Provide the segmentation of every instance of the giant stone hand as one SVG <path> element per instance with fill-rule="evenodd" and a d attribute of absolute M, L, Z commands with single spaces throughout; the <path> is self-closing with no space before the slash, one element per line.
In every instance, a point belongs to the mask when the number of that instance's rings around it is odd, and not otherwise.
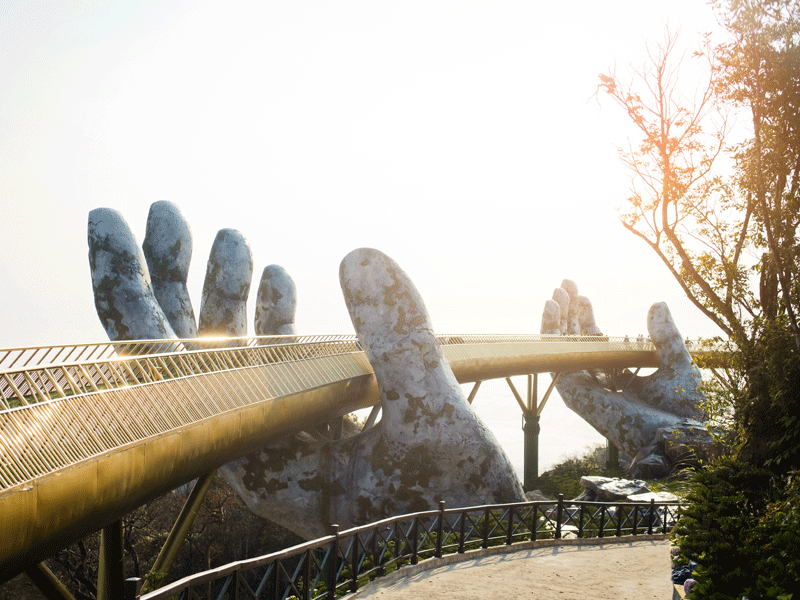
<path fill-rule="evenodd" d="M 315 429 L 288 436 L 221 468 L 223 474 L 252 510 L 307 538 L 328 534 L 332 523 L 349 526 L 396 514 L 435 507 L 440 499 L 454 506 L 524 500 L 523 491 L 510 463 L 492 434 L 473 413 L 439 347 L 421 297 L 406 274 L 391 259 L 376 250 L 362 249 L 350 253 L 341 263 L 340 280 L 351 319 L 373 367 L 379 385 L 383 417 L 374 427 L 339 440 L 321 439 Z M 191 239 L 179 210 L 170 203 L 155 203 L 151 209 L 145 246 L 146 262 L 121 214 L 108 209 L 95 209 L 89 217 L 90 261 L 98 313 L 111 339 L 155 339 L 175 336 L 174 331 L 189 331 L 194 318 L 185 285 Z M 252 270 L 252 258 L 243 236 L 232 230 L 220 231 L 209 260 L 200 315 L 200 335 L 245 335 L 245 306 Z M 264 270 L 256 310 L 256 328 L 259 335 L 294 333 L 295 287 L 287 273 L 273 264 Z M 163 310 L 153 290 L 166 290 Z M 144 263 L 155 265 L 151 274 Z"/>
<path fill-rule="evenodd" d="M 582 371 L 562 374 L 556 384 L 556 388 L 566 405 L 622 450 L 634 458 L 631 471 L 634 476 L 659 477 L 669 474 L 672 466 L 690 451 L 698 458 L 705 458 L 713 451 L 711 439 L 706 430 L 701 406 L 704 396 L 700 388 L 701 373 L 694 365 L 666 304 L 657 302 L 648 311 L 647 322 L 649 335 L 658 353 L 659 367 L 653 374 L 641 377 L 627 371 L 621 374 Z M 578 295 L 577 285 L 569 280 L 565 280 L 544 306 L 541 330 L 543 334 L 601 336 L 595 321 L 591 304 L 587 298 Z M 644 341 L 631 342 L 631 347 L 642 346 Z"/>
<path fill-rule="evenodd" d="M 377 425 L 355 436 L 341 440 L 317 442 L 295 437 L 224 466 L 222 472 L 254 512 L 280 523 L 304 537 L 313 537 L 329 533 L 332 522 L 345 526 L 369 522 L 392 515 L 433 508 L 440 499 L 456 506 L 497 502 L 524 501 L 523 491 L 510 463 L 490 431 L 473 413 L 438 345 L 425 306 L 413 283 L 393 260 L 374 249 L 353 250 L 341 263 L 340 281 L 352 321 L 377 377 L 383 416 Z"/>

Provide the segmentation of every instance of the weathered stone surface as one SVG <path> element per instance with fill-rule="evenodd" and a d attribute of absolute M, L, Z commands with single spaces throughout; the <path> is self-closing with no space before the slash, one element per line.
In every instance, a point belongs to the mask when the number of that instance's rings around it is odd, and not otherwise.
<path fill-rule="evenodd" d="M 659 479 L 668 476 L 671 471 L 671 462 L 665 453 L 661 445 L 654 441 L 640 450 L 633 459 L 629 468 L 630 474 L 635 477 L 639 477 L 647 479 Z"/>
<path fill-rule="evenodd" d="M 554 502 L 557 501 L 544 495 L 541 490 L 525 491 L 525 496 L 527 501 L 536 502 Z"/>
<path fill-rule="evenodd" d="M 255 333 L 260 336 L 279 335 L 292 335 L 296 334 L 295 323 L 295 316 L 297 305 L 296 287 L 291 277 L 280 265 L 269 265 L 263 271 L 257 295 L 257 301 L 255 313 Z"/>
<path fill-rule="evenodd" d="M 351 318 L 379 382 L 383 415 L 377 426 L 351 438 L 309 446 L 307 440 L 295 439 L 272 449 L 268 448 L 223 467 L 222 472 L 254 512 L 276 521 L 308 539 L 328 533 L 332 522 L 345 527 L 394 515 L 432 508 L 442 499 L 452 507 L 488 502 L 523 501 L 525 496 L 510 463 L 489 430 L 472 411 L 438 345 L 424 303 L 408 276 L 388 257 L 373 249 L 361 249 L 352 252 L 341 262 L 340 280 Z"/>
<path fill-rule="evenodd" d="M 577 299 L 578 323 L 578 330 L 581 335 L 588 335 L 593 336 L 602 335 L 601 331 L 596 324 L 592 305 L 589 299 L 584 296 L 578 296 Z"/>
<path fill-rule="evenodd" d="M 682 423 L 680 427 L 672 430 L 661 429 L 657 431 L 655 440 L 662 448 L 672 462 L 691 460 L 701 460 L 706 462 L 717 455 L 719 448 L 711 434 L 705 427 L 703 423 L 692 420 L 687 420 Z"/>
<path fill-rule="evenodd" d="M 546 301 L 545 307 L 543 311 L 541 330 L 541 334 L 556 335 L 560 335 L 561 331 L 561 307 L 557 301 L 552 299 Z"/>
<path fill-rule="evenodd" d="M 577 284 L 573 281 L 568 279 L 564 279 L 560 287 L 566 292 L 569 299 L 567 307 L 567 318 L 566 335 L 581 335 L 580 325 L 578 313 L 579 313 L 578 304 L 578 289 Z"/>
<path fill-rule="evenodd" d="M 647 325 L 650 336 L 658 351 L 660 368 L 651 375 L 625 378 L 624 389 L 617 390 L 612 384 L 615 379 L 603 373 L 591 373 L 584 371 L 562 374 L 556 387 L 565 404 L 588 422 L 626 454 L 636 457 L 642 449 L 653 444 L 659 431 L 677 431 L 687 428 L 702 427 L 703 414 L 699 407 L 703 395 L 699 388 L 701 377 L 693 363 L 665 303 L 657 303 L 652 306 L 648 313 Z M 552 294 L 560 306 L 559 332 L 563 334 L 573 333 L 571 328 L 577 322 L 577 335 L 601 335 L 600 330 L 595 321 L 591 304 L 587 299 L 578 295 L 576 283 L 565 279 L 561 287 Z M 666 453 L 661 449 L 640 455 L 632 468 L 654 474 L 661 463 L 661 476 L 668 473 L 671 465 L 668 459 L 666 468 L 661 457 Z M 556 333 L 555 310 L 550 300 L 546 302 L 542 320 L 542 333 Z M 565 330 L 563 316 L 567 301 L 569 297 L 569 313 Z"/>
<path fill-rule="evenodd" d="M 99 208 L 89 212 L 88 229 L 89 261 L 96 309 L 101 322 L 111 340 L 169 339 L 177 337 L 154 295 L 144 256 L 126 221 L 118 211 L 107 208 Z"/>
<path fill-rule="evenodd" d="M 599 501 L 614 501 L 623 500 L 634 494 L 638 494 L 649 492 L 646 482 L 639 480 L 630 480 L 597 476 L 583 476 L 580 481 L 581 485 L 594 493 Z"/>
<path fill-rule="evenodd" d="M 246 305 L 250 288 L 253 269 L 252 255 L 248 242 L 241 233 L 233 229 L 222 229 L 218 233 L 213 244 L 207 265 L 207 270 L 202 293 L 198 330 L 200 336 L 226 336 L 235 337 L 247 335 L 247 320 Z"/>
<path fill-rule="evenodd" d="M 152 204 L 148 216 L 146 234 L 143 244 L 143 249 L 152 283 L 154 295 L 178 337 L 185 339 L 196 338 L 197 328 L 194 312 L 186 285 L 192 252 L 192 238 L 190 229 L 179 208 L 171 202 L 160 201 Z"/>
<path fill-rule="evenodd" d="M 649 502 L 653 499 L 656 503 L 665 502 L 676 502 L 680 500 L 678 496 L 669 492 L 655 492 L 649 491 L 641 493 L 629 495 L 626 499 L 631 502 Z"/>

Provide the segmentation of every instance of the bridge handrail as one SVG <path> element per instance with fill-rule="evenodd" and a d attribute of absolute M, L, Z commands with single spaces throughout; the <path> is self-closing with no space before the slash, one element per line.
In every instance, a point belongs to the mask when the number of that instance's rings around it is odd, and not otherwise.
<path fill-rule="evenodd" d="M 355 340 L 357 336 L 350 334 L 338 335 L 253 336 L 220 338 L 210 337 L 183 339 L 133 340 L 79 344 L 45 345 L 5 348 L 0 348 L 0 372 L 17 368 L 25 368 L 48 364 L 87 362 L 112 358 L 116 356 L 136 356 L 182 350 L 189 351 L 223 347 L 249 347 L 269 344 L 308 343 Z"/>
<path fill-rule="evenodd" d="M 63 358 L 74 353 L 59 354 L 59 347 L 2 350 L 10 365 L 19 366 L 0 369 L 0 411 L 38 402 L 80 394 L 174 378 L 324 355 L 362 351 L 355 335 L 326 336 L 276 336 L 245 338 L 208 338 L 184 340 L 147 340 L 71 347 L 76 356 L 85 356 L 87 360 L 68 362 L 62 361 L 43 363 L 47 357 Z M 618 346 L 629 349 L 652 350 L 650 342 L 631 342 L 622 338 L 531 335 L 487 335 L 461 334 L 437 336 L 442 345 L 529 342 L 596 342 L 600 340 L 609 344 L 609 350 Z M 112 349 L 120 355 L 101 358 L 89 358 L 98 355 L 107 355 Z M 33 350 L 26 360 L 21 360 L 27 350 Z"/>
<path fill-rule="evenodd" d="M 106 389 L 172 378 L 322 355 L 360 351 L 361 347 L 355 335 L 314 335 L 310 336 L 261 336 L 257 337 L 144 340 L 68 346 L 43 346 L 0 350 L 0 411 L 38 402 Z M 609 350 L 628 350 L 651 351 L 655 348 L 648 340 L 601 336 L 566 336 L 511 334 L 448 334 L 436 336 L 441 345 L 509 343 L 564 342 L 607 342 Z M 719 352 L 718 346 L 688 346 L 693 354 Z"/>
<path fill-rule="evenodd" d="M 0 348 L 0 372 L 43 365 L 70 363 L 83 363 L 125 356 L 137 356 L 175 351 L 191 351 L 218 348 L 249 347 L 278 344 L 311 344 L 324 342 L 357 341 L 355 334 L 331 334 L 327 335 L 260 336 L 218 338 L 212 337 L 181 339 L 134 340 L 80 344 L 46 345 Z M 632 338 L 620 336 L 562 336 L 542 334 L 442 334 L 436 336 L 441 344 L 506 342 L 513 341 L 551 341 L 555 339 L 597 341 L 598 337 L 603 340 L 624 343 L 638 348 L 644 340 L 651 349 L 648 338 Z M 723 351 L 727 349 L 724 344 L 699 340 L 695 341 L 687 340 L 687 347 L 692 351 Z"/>
<path fill-rule="evenodd" d="M 289 362 L 311 357 L 328 356 L 361 351 L 355 336 L 318 336 L 314 342 L 294 342 L 295 336 L 276 338 L 256 338 L 262 345 L 242 345 L 243 338 L 204 340 L 198 344 L 182 345 L 183 340 L 166 340 L 139 342 L 140 347 L 145 348 L 149 343 L 156 352 L 168 347 L 172 352 L 143 353 L 77 362 L 62 362 L 0 370 L 0 412 L 22 406 L 70 396 L 182 377 L 274 363 Z"/>
<path fill-rule="evenodd" d="M 263 556 L 238 561 L 192 575 L 136 598 L 143 600 L 163 600 L 170 598 L 222 597 L 226 593 L 238 598 L 243 585 L 250 588 L 250 596 L 285 598 L 291 596 L 304 600 L 329 599 L 357 591 L 361 585 L 405 565 L 454 553 L 464 554 L 468 550 L 549 539 L 559 540 L 568 535 L 582 538 L 667 533 L 677 519 L 680 502 L 607 502 L 565 501 L 562 494 L 558 500 L 489 505 L 447 509 L 443 500 L 438 509 L 402 515 L 342 531 L 335 524 L 331 535 Z"/>

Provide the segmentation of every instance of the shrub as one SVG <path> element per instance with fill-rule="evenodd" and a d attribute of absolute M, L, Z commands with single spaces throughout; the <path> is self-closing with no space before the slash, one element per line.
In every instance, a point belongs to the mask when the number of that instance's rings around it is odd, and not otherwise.
<path fill-rule="evenodd" d="M 587 449 L 583 456 L 575 456 L 567 459 L 544 472 L 539 478 L 537 484 L 541 492 L 546 496 L 554 498 L 560 493 L 564 494 L 565 498 L 571 499 L 580 495 L 585 490 L 580 484 L 580 477 L 592 475 L 607 476 L 618 476 L 619 472 L 611 474 L 605 466 L 605 446 L 598 445 Z"/>
<path fill-rule="evenodd" d="M 769 500 L 772 474 L 735 458 L 726 457 L 719 459 L 694 475 L 691 490 L 686 498 L 690 504 L 683 512 L 676 528 L 681 562 L 698 561 L 698 567 L 694 576 L 697 581 L 692 593 L 693 598 L 708 598 L 718 600 L 742 597 L 742 591 L 752 586 L 755 564 L 758 560 L 759 549 L 750 543 L 753 533 L 766 511 Z"/>

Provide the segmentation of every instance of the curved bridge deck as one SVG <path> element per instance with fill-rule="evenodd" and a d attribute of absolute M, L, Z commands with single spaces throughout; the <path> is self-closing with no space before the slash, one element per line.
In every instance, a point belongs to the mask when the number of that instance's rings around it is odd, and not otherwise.
<path fill-rule="evenodd" d="M 317 336 L 303 337 L 177 340 L 0 350 L 0 532 L 0 581 L 113 521 L 147 501 L 286 434 L 378 403 L 378 390 L 371 367 L 355 336 Z M 505 335 L 454 335 L 438 337 L 459 383 L 543 372 L 567 371 L 591 368 L 656 367 L 658 358 L 650 342 L 615 338 Z"/>

